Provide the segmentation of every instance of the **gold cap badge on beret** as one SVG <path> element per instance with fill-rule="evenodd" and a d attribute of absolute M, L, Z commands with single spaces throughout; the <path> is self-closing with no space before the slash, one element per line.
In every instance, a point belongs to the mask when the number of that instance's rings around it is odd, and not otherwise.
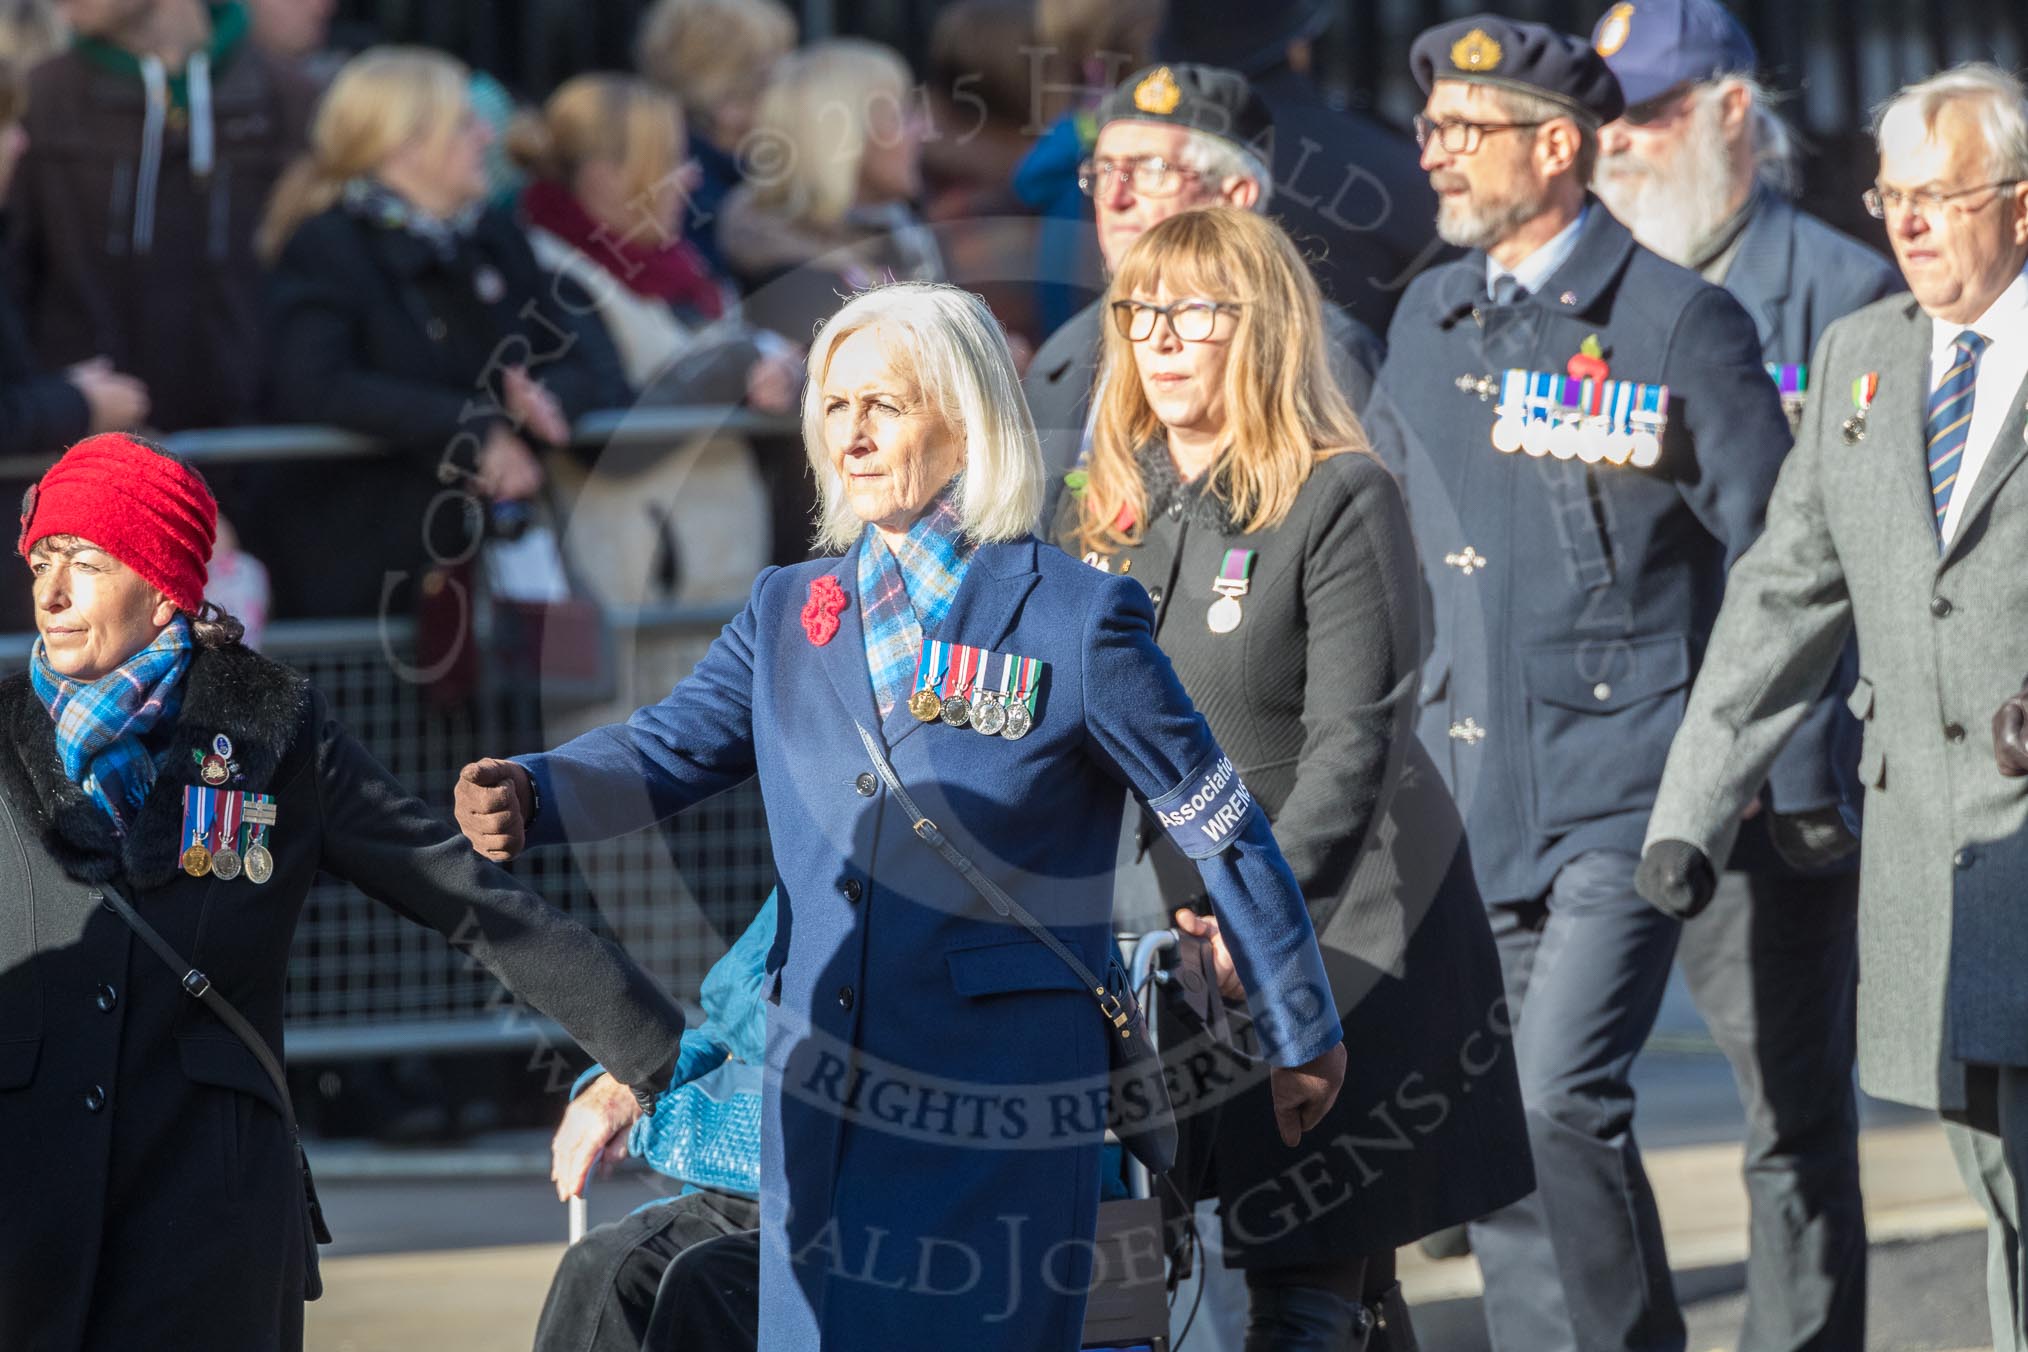
<path fill-rule="evenodd" d="M 1452 46 L 1450 55 L 1455 67 L 1461 71 L 1490 72 L 1497 68 L 1503 56 L 1503 50 L 1497 41 L 1481 29 L 1474 28 Z"/>
<path fill-rule="evenodd" d="M 1600 56 L 1609 58 L 1615 55 L 1624 45 L 1630 33 L 1630 22 L 1637 8 L 1631 3 L 1619 3 L 1609 10 L 1599 27 L 1595 49 Z"/>
<path fill-rule="evenodd" d="M 1168 67 L 1159 67 L 1143 79 L 1135 89 L 1133 100 L 1135 107 L 1141 111 L 1159 116 L 1166 116 L 1175 110 L 1181 98 L 1181 90 Z"/>

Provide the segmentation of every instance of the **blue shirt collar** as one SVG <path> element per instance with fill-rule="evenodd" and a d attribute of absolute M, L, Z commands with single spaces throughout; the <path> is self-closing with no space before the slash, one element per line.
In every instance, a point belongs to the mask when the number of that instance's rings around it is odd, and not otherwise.
<path fill-rule="evenodd" d="M 1553 237 L 1511 270 L 1502 267 L 1488 255 L 1486 259 L 1486 279 L 1489 291 L 1496 280 L 1503 275 L 1510 275 L 1531 294 L 1539 292 L 1553 275 L 1570 259 L 1577 247 L 1579 235 L 1593 207 L 1588 199 L 1576 217 Z"/>

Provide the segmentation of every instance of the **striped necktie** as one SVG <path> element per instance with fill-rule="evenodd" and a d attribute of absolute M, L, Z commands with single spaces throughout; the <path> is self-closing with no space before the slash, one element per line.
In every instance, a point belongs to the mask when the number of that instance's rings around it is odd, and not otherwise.
<path fill-rule="evenodd" d="M 1989 340 L 1970 330 L 1964 330 L 1952 343 L 1952 364 L 1930 398 L 1927 419 L 1927 460 L 1940 550 L 1943 542 L 1942 528 L 1961 467 L 1973 411 L 1977 368 Z"/>

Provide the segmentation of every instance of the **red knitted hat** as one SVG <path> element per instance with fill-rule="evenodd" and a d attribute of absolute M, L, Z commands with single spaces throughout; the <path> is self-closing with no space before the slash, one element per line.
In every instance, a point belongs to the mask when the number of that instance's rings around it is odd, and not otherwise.
<path fill-rule="evenodd" d="M 200 609 L 216 532 L 217 504 L 200 474 L 168 454 L 126 433 L 105 433 L 74 444 L 24 497 L 17 551 L 25 558 L 36 542 L 52 535 L 75 535 L 106 550 L 168 597 L 181 610 L 195 615 Z"/>

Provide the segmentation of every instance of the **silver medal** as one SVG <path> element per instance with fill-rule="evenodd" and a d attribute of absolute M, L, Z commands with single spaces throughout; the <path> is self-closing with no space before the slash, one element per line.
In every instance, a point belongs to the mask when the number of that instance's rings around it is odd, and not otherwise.
<path fill-rule="evenodd" d="M 998 735 L 1004 728 L 1008 718 L 1007 704 L 1003 695 L 983 691 L 974 701 L 970 710 L 971 725 L 975 731 L 987 736 Z"/>
<path fill-rule="evenodd" d="M 1009 703 L 1006 709 L 1005 723 L 999 735 L 1008 740 L 1019 740 L 1030 732 L 1033 726 L 1033 718 L 1024 702 L 1016 701 Z"/>
<path fill-rule="evenodd" d="M 1209 607 L 1207 615 L 1208 629 L 1215 634 L 1231 633 L 1239 624 L 1243 616 L 1241 605 L 1236 596 L 1225 593 Z"/>

